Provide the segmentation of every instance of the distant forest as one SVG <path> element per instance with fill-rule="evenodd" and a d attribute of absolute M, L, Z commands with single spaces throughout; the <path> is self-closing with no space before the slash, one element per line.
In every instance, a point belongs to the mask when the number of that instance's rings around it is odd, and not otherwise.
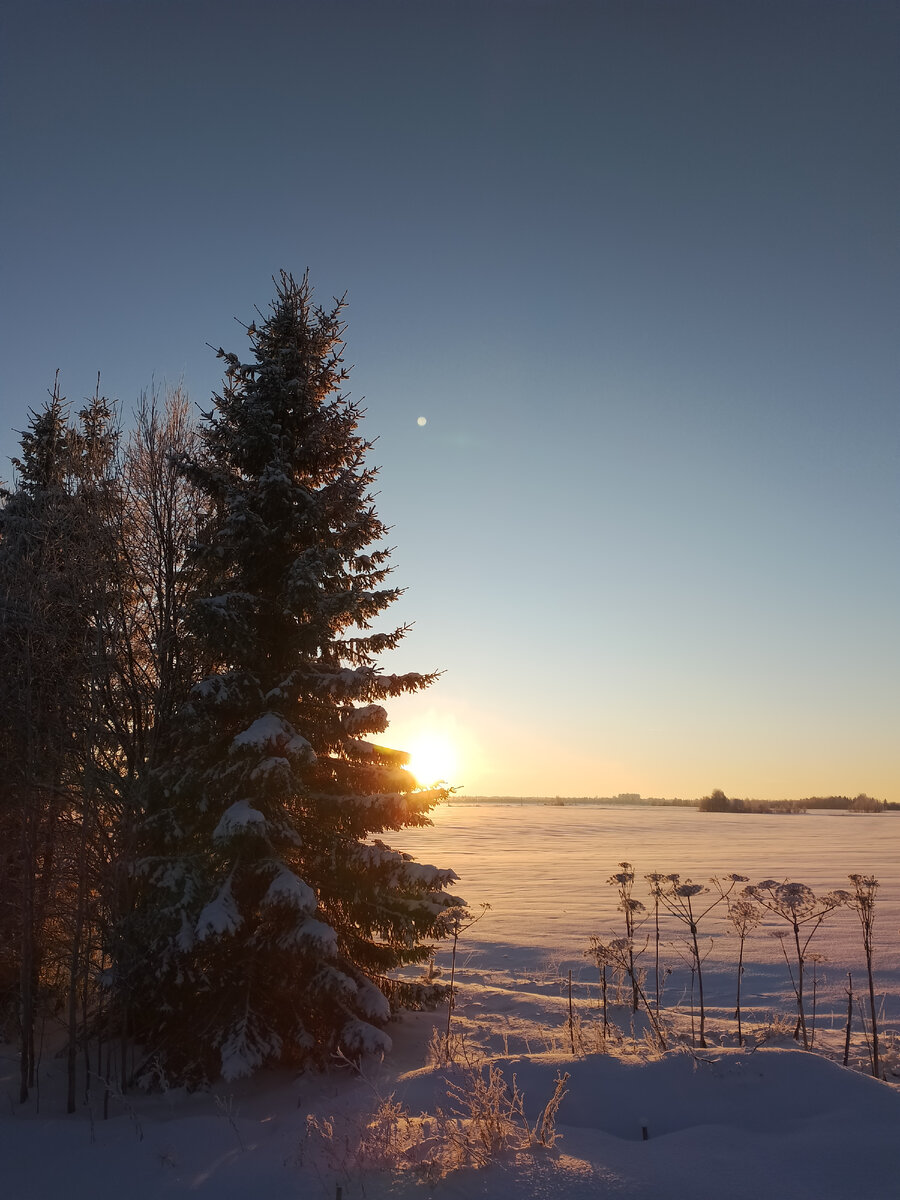
<path fill-rule="evenodd" d="M 713 812 L 754 813 L 801 813 L 818 810 L 841 810 L 858 813 L 873 813 L 891 809 L 900 809 L 900 805 L 877 799 L 862 793 L 852 797 L 841 795 L 820 796 L 794 800 L 787 799 L 776 801 L 730 798 L 718 788 L 696 802 L 700 811 Z"/>
<path fill-rule="evenodd" d="M 713 812 L 794 814 L 818 810 L 840 810 L 859 813 L 870 813 L 900 809 L 900 803 L 877 799 L 862 793 L 852 797 L 841 795 L 819 796 L 799 799 L 762 800 L 747 798 L 729 798 L 717 788 L 707 796 L 699 798 L 677 798 L 645 797 L 636 793 L 618 794 L 614 796 L 467 796 L 453 795 L 452 804 L 497 804 L 563 806 L 650 806 L 693 807 L 706 812 Z"/>
<path fill-rule="evenodd" d="M 699 801 L 694 799 L 643 797 L 639 794 L 620 794 L 616 796 L 512 796 L 492 795 L 464 796 L 455 793 L 451 798 L 452 804 L 503 804 L 526 805 L 563 806 L 588 805 L 599 806 L 666 806 L 697 807 Z"/>

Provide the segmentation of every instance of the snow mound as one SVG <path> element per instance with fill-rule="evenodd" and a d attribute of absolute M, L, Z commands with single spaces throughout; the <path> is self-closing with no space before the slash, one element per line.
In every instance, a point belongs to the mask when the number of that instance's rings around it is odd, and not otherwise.
<path fill-rule="evenodd" d="M 702 1051 L 677 1050 L 648 1063 L 594 1054 L 564 1064 L 570 1075 L 567 1094 L 560 1107 L 560 1122 L 570 1127 L 597 1130 L 624 1140 L 642 1140 L 644 1126 L 652 1140 L 699 1127 L 727 1126 L 745 1133 L 784 1135 L 800 1131 L 806 1124 L 822 1118 L 875 1123 L 889 1118 L 900 1123 L 900 1095 L 890 1086 L 842 1067 L 816 1053 L 768 1048 L 753 1052 L 725 1049 Z M 515 1074 L 521 1089 L 536 1102 L 551 1091 L 561 1060 L 557 1054 L 497 1061 L 508 1078 Z"/>

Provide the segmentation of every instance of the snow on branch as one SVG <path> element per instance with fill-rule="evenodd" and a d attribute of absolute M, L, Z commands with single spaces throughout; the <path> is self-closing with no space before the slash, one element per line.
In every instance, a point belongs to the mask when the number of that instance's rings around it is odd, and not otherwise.
<path fill-rule="evenodd" d="M 260 834 L 265 834 L 269 825 L 265 817 L 259 810 L 252 807 L 246 799 L 235 802 L 224 812 L 215 829 L 212 836 L 214 842 L 226 841 L 235 836 L 249 832 Z"/>
<path fill-rule="evenodd" d="M 278 864 L 275 874 L 261 902 L 263 905 L 284 904 L 306 913 L 314 912 L 318 904 L 314 890 L 284 864 Z"/>
<path fill-rule="evenodd" d="M 450 869 L 440 869 L 428 864 L 419 863 L 413 860 L 411 855 L 395 850 L 377 839 L 370 844 L 354 847 L 353 856 L 360 870 L 377 871 L 389 868 L 397 885 L 415 889 L 442 888 L 458 880 L 456 873 Z"/>
<path fill-rule="evenodd" d="M 386 710 L 382 706 L 373 704 L 355 708 L 348 707 L 341 710 L 341 725 L 344 732 L 352 736 L 368 733 L 380 733 L 385 731 L 388 725 L 388 718 Z"/>
<path fill-rule="evenodd" d="M 355 1002 L 358 994 L 358 983 L 349 976 L 335 967 L 324 963 L 317 972 L 312 982 L 312 986 L 317 993 L 327 994 L 334 1000 L 343 1004 Z"/>
<path fill-rule="evenodd" d="M 309 742 L 295 731 L 291 725 L 276 713 L 270 712 L 258 718 L 245 730 L 234 737 L 230 747 L 230 753 L 238 753 L 247 749 L 269 753 L 273 757 L 278 755 L 306 762 L 315 761 L 315 754 Z"/>
<path fill-rule="evenodd" d="M 362 1055 L 382 1055 L 390 1052 L 393 1044 L 391 1038 L 383 1031 L 363 1021 L 352 1019 L 345 1024 L 340 1035 L 340 1046 L 349 1058 L 356 1058 Z"/>
<path fill-rule="evenodd" d="M 312 917 L 307 917 L 281 939 L 282 946 L 297 946 L 327 954 L 333 954 L 337 952 L 337 936 L 333 928 L 326 923 Z"/>
<path fill-rule="evenodd" d="M 336 670 L 315 666 L 304 673 L 304 685 L 319 695 L 350 701 L 375 701 L 416 691 L 426 687 L 437 678 L 437 674 L 425 675 L 414 673 L 399 675 L 386 675 L 369 666 Z"/>
<path fill-rule="evenodd" d="M 394 768 L 404 768 L 408 763 L 411 756 L 408 752 L 387 747 L 358 738 L 351 738 L 345 743 L 343 749 L 347 757 L 356 761 L 367 761 Z"/>
<path fill-rule="evenodd" d="M 249 693 L 258 689 L 251 679 L 244 672 L 234 671 L 211 675 L 192 686 L 190 690 L 190 697 L 206 705 L 227 706 L 245 701 Z"/>
<path fill-rule="evenodd" d="M 282 1049 L 282 1039 L 260 1019 L 251 1013 L 234 1024 L 224 1038 L 220 1049 L 222 1078 L 227 1082 L 250 1075 L 267 1061 L 278 1059 Z"/>
<path fill-rule="evenodd" d="M 235 932 L 243 923 L 231 890 L 231 876 L 229 876 L 214 899 L 204 906 L 197 921 L 195 932 L 198 940 L 202 941 L 212 936 L 219 936 Z"/>
<path fill-rule="evenodd" d="M 330 807 L 339 806 L 366 812 L 383 807 L 387 809 L 395 808 L 406 817 L 411 814 L 422 815 L 423 819 L 421 823 L 430 824 L 430 820 L 425 814 L 436 803 L 444 799 L 447 793 L 443 788 L 430 788 L 419 791 L 380 791 L 362 795 L 354 794 L 335 795 L 322 792 L 312 792 L 307 795 L 310 801 L 327 803 Z"/>
<path fill-rule="evenodd" d="M 204 612 L 219 619 L 228 620 L 239 616 L 243 617 L 255 607 L 256 599 L 252 594 L 241 592 L 231 592 L 212 596 L 198 598 L 195 602 Z"/>
<path fill-rule="evenodd" d="M 357 1007 L 367 1017 L 376 1021 L 387 1021 L 391 1015 L 390 1003 L 381 990 L 368 980 L 363 979 L 358 982 L 358 990 L 356 1000 Z"/>
<path fill-rule="evenodd" d="M 269 756 L 254 766 L 249 776 L 250 781 L 254 783 L 261 783 L 268 787 L 279 787 L 286 790 L 290 786 L 292 779 L 292 770 L 289 760 L 282 756 Z"/>

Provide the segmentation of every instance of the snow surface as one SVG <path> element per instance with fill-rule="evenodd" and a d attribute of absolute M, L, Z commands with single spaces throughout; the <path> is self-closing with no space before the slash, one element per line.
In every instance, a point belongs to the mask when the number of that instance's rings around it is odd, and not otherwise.
<path fill-rule="evenodd" d="M 698 883 L 736 872 L 753 882 L 790 879 L 808 884 L 818 893 L 848 887 L 850 873 L 873 874 L 880 880 L 875 917 L 876 974 L 888 1018 L 900 1022 L 900 813 L 862 814 L 827 812 L 792 815 L 702 813 L 692 808 L 450 804 L 433 812 L 434 827 L 403 831 L 403 848 L 415 856 L 453 867 L 460 879 L 455 888 L 473 908 L 488 902 L 492 909 L 465 936 L 472 964 L 490 962 L 491 973 L 572 969 L 576 978 L 596 978 L 596 970 L 582 958 L 591 935 L 619 935 L 623 928 L 616 890 L 605 883 L 624 859 L 635 868 L 634 896 L 649 904 L 644 875 L 677 873 Z M 828 959 L 816 968 L 819 1006 L 842 1025 L 845 1018 L 847 970 L 853 971 L 854 987 L 864 983 L 859 918 L 843 908 L 827 920 L 809 948 Z M 747 942 L 743 988 L 746 1000 L 761 1016 L 786 1005 L 790 984 L 779 941 L 771 935 L 783 925 L 767 920 Z M 711 936 L 703 973 L 722 1015 L 734 1005 L 734 968 L 738 947 L 719 908 L 699 929 Z M 673 971 L 667 983 L 667 1003 L 674 1003 L 689 985 L 690 975 L 682 960 L 683 932 L 671 921 L 663 923 L 663 958 Z M 646 967 L 652 943 L 642 959 Z"/>
<path fill-rule="evenodd" d="M 402 1197 L 511 1200 L 614 1198 L 633 1200 L 890 1200 L 900 1189 L 900 1061 L 897 1034 L 900 817 L 814 814 L 802 817 L 714 814 L 675 809 L 582 809 L 448 806 L 438 811 L 433 829 L 408 830 L 395 839 L 402 850 L 455 869 L 470 905 L 493 905 L 461 938 L 457 970 L 459 993 L 452 1019 L 456 1065 L 436 1066 L 427 1044 L 446 1027 L 447 1012 L 408 1014 L 387 1028 L 395 1048 L 383 1061 L 367 1060 L 361 1075 L 341 1065 L 325 1075 L 276 1074 L 219 1085 L 210 1092 L 112 1095 L 107 1121 L 98 1087 L 71 1117 L 65 1118 L 61 1041 L 49 1030 L 40 1065 L 40 1096 L 17 1105 L 17 1065 L 9 1049 L 0 1060 L 0 1151 L 4 1198 L 42 1200 L 60 1196 L 139 1200 L 198 1197 L 204 1200 L 333 1200 L 339 1186 L 344 1200 Z M 792 995 L 777 941 L 763 933 L 750 938 L 746 979 L 754 1049 L 737 1050 L 732 1034 L 732 943 L 716 928 L 708 959 L 714 1033 L 708 1049 L 649 1055 L 639 1023 L 632 1035 L 626 1006 L 612 1010 L 622 1029 L 599 1054 L 596 968 L 581 956 L 589 935 L 620 930 L 615 893 L 605 882 L 623 859 L 635 864 L 638 880 L 654 869 L 703 881 L 712 873 L 742 872 L 754 880 L 791 877 L 821 890 L 845 885 L 850 872 L 879 875 L 877 978 L 885 999 L 887 1083 L 839 1066 L 844 971 L 861 971 L 855 916 L 842 911 L 823 929 L 819 948 L 827 957 L 816 1030 L 823 1054 L 802 1052 L 792 1040 Z M 398 1135 L 418 1117 L 452 1105 L 447 1083 L 472 1091 L 464 1059 L 483 1077 L 485 1055 L 523 1092 L 525 1117 L 535 1122 L 560 1071 L 569 1072 L 555 1146 L 502 1151 L 483 1169 L 467 1167 L 430 1182 L 401 1153 L 393 1170 L 377 1169 L 356 1150 L 379 1102 L 392 1096 L 411 1116 L 395 1118 Z M 688 1029 L 683 976 L 673 929 L 664 939 L 664 958 L 675 961 L 665 1003 L 682 1005 L 672 1024 Z M 573 1056 L 567 1022 L 567 977 L 573 971 L 573 1004 L 581 1045 Z M 863 1064 L 865 1046 L 855 1037 L 851 1062 Z M 440 952 L 437 965 L 447 974 L 447 952 Z"/>

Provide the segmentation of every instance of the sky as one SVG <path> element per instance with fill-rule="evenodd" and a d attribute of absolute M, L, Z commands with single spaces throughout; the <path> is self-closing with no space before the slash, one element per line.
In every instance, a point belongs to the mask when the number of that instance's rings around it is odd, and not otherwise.
<path fill-rule="evenodd" d="M 268 305 L 279 268 L 309 275 L 323 302 L 346 291 L 351 394 L 364 398 L 381 516 L 392 528 L 396 583 L 407 590 L 389 615 L 414 627 L 384 669 L 445 672 L 430 691 L 394 704 L 389 739 L 403 748 L 428 735 L 456 748 L 445 774 L 468 795 L 701 795 L 718 786 L 732 796 L 780 797 L 863 792 L 900 802 L 900 634 L 898 316 L 900 2 L 572 2 L 568 0 L 388 3 L 156 0 L 5 0 L 0 15 L 0 225 L 3 235 L 0 313 L 0 477 L 11 478 L 17 435 L 54 380 L 76 406 L 97 382 L 129 410 L 144 388 L 181 382 L 202 409 L 222 377 L 209 344 L 244 353 L 243 322 Z"/>

